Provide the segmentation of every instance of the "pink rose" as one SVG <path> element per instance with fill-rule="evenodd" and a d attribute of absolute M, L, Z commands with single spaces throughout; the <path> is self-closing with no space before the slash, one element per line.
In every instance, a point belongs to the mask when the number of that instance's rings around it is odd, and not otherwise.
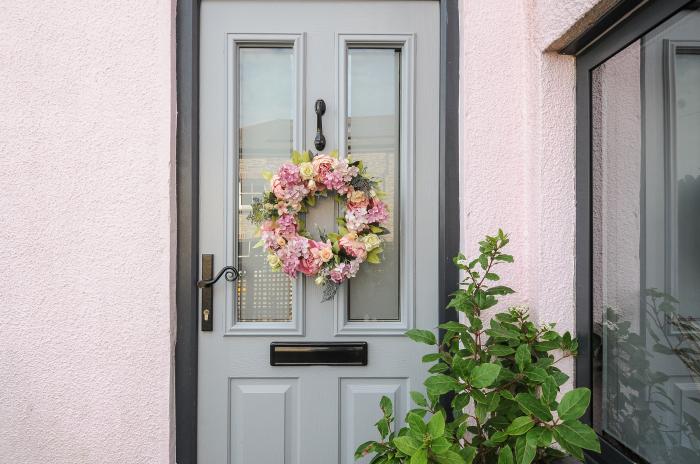
<path fill-rule="evenodd" d="M 323 183 L 325 177 L 327 173 L 331 171 L 337 164 L 338 160 L 327 155 L 318 155 L 312 159 L 312 165 L 314 173 L 314 180 L 318 183 Z"/>
<path fill-rule="evenodd" d="M 365 245 L 361 242 L 357 240 L 357 235 L 351 232 L 340 239 L 339 242 L 340 247 L 349 255 L 358 259 L 362 261 L 366 258 L 367 253 Z"/>

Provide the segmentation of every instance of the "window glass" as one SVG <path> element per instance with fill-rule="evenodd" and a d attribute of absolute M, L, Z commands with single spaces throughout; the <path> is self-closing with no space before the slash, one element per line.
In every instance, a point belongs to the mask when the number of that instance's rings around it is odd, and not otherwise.
<path fill-rule="evenodd" d="M 592 71 L 592 94 L 593 316 L 593 416 L 595 428 L 636 460 L 638 456 L 649 463 L 700 463 L 700 54 L 700 10 L 685 10 L 633 43 Z"/>
<path fill-rule="evenodd" d="M 292 282 L 284 273 L 272 271 L 267 263 L 264 248 L 252 248 L 259 239 L 255 236 L 256 228 L 246 217 L 250 214 L 252 199 L 261 197 L 268 183 L 261 175 L 266 171 L 274 171 L 289 158 L 293 145 L 293 124 L 296 105 L 295 96 L 295 78 L 294 49 L 290 47 L 240 47 L 239 52 L 239 103 L 238 112 L 239 120 L 238 225 L 238 267 L 241 272 L 237 285 L 237 321 L 250 322 L 290 321 L 292 317 Z"/>
<path fill-rule="evenodd" d="M 386 195 L 384 199 L 388 206 L 390 216 L 388 221 L 390 233 L 384 236 L 383 262 L 379 265 L 362 265 L 356 278 L 349 280 L 348 320 L 389 321 L 399 319 L 399 184 L 399 168 L 400 148 L 399 144 L 400 112 L 400 74 L 401 52 L 392 48 L 349 48 L 347 59 L 347 154 L 354 160 L 361 160 L 373 177 L 384 179 L 381 187 Z"/>

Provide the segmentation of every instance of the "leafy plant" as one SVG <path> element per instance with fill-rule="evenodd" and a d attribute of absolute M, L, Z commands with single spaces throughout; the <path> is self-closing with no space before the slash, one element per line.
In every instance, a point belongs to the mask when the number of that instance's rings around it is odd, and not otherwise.
<path fill-rule="evenodd" d="M 466 275 L 461 288 L 453 295 L 448 307 L 461 313 L 465 323 L 449 322 L 438 326 L 445 331 L 443 339 L 438 341 L 432 331 L 415 329 L 405 334 L 415 341 L 436 346 L 437 351 L 423 356 L 423 362 L 432 363 L 425 383 L 426 393 L 410 392 L 416 407 L 405 416 L 405 427 L 392 431 L 395 420 L 391 401 L 383 396 L 380 405 L 383 415 L 376 425 L 382 439 L 364 443 L 357 448 L 355 459 L 373 453 L 372 464 L 471 464 L 528 464 L 532 462 L 550 462 L 569 454 L 583 461 L 583 449 L 601 452 L 595 431 L 579 420 L 589 406 L 591 390 L 578 388 L 568 392 L 557 401 L 559 390 L 569 377 L 554 365 L 562 359 L 576 355 L 578 343 L 569 332 L 562 334 L 555 332 L 553 324 L 538 326 L 530 322 L 527 309 L 513 308 L 494 314 L 485 328 L 484 312 L 497 304 L 499 296 L 514 293 L 510 287 L 493 284 L 501 279 L 493 270 L 499 263 L 512 263 L 513 257 L 501 251 L 510 241 L 500 229 L 495 236 L 488 236 L 479 243 L 480 256 L 470 262 L 461 254 L 453 260 Z M 445 399 L 449 399 L 451 418 L 442 405 Z"/>

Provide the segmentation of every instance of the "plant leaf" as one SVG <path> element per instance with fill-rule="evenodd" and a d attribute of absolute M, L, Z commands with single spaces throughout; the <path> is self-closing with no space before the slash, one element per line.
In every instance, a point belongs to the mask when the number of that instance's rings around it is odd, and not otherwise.
<path fill-rule="evenodd" d="M 412 399 L 418 406 L 427 407 L 427 402 L 424 395 L 419 392 L 415 391 L 410 391 L 410 395 Z"/>
<path fill-rule="evenodd" d="M 515 355 L 515 361 L 519 371 L 522 372 L 526 369 L 525 368 L 531 364 L 531 355 L 529 345 L 525 344 L 521 344 L 517 349 Z"/>
<path fill-rule="evenodd" d="M 529 416 L 523 416 L 515 418 L 507 428 L 505 432 L 511 435 L 516 436 L 526 434 L 534 425 L 534 420 Z"/>
<path fill-rule="evenodd" d="M 443 374 L 437 374 L 427 378 L 424 384 L 430 393 L 436 395 L 441 395 L 451 391 L 455 389 L 459 385 L 457 381 L 453 378 Z"/>
<path fill-rule="evenodd" d="M 478 388 L 484 388 L 490 386 L 496 379 L 501 370 L 501 365 L 490 363 L 485 363 L 475 367 L 470 374 L 470 382 L 473 387 Z"/>
<path fill-rule="evenodd" d="M 576 388 L 563 395 L 557 409 L 560 419 L 565 421 L 577 419 L 583 415 L 588 407 L 591 397 L 591 392 L 586 388 Z"/>
<path fill-rule="evenodd" d="M 436 438 L 440 437 L 444 434 L 445 428 L 445 418 L 442 411 L 438 411 L 437 413 L 432 416 L 427 425 L 427 430 L 431 437 Z"/>
<path fill-rule="evenodd" d="M 436 338 L 433 332 L 428 330 L 414 329 L 406 331 L 405 335 L 417 342 L 424 343 L 430 345 L 436 345 Z"/>
<path fill-rule="evenodd" d="M 541 420 L 548 421 L 552 421 L 552 416 L 550 410 L 538 399 L 529 393 L 518 393 L 515 398 L 516 401 L 522 410 L 527 413 L 533 415 Z"/>
<path fill-rule="evenodd" d="M 566 421 L 554 427 L 554 435 L 558 443 L 561 439 L 577 447 L 594 451 L 600 453 L 600 444 L 594 430 L 588 426 L 577 420 L 569 420 L 571 421 Z"/>
<path fill-rule="evenodd" d="M 412 455 L 410 460 L 410 464 L 428 464 L 428 459 L 427 450 L 424 448 L 420 448 Z"/>
<path fill-rule="evenodd" d="M 393 442 L 397 449 L 403 453 L 409 456 L 413 456 L 422 444 L 416 440 L 411 437 L 405 435 L 400 437 L 394 438 Z"/>
<path fill-rule="evenodd" d="M 498 457 L 498 464 L 514 464 L 514 460 L 512 451 L 509 445 L 505 445 L 500 451 Z"/>

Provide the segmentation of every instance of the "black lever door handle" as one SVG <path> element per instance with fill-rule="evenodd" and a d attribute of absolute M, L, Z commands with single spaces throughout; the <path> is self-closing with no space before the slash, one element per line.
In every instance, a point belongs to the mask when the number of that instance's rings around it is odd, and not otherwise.
<path fill-rule="evenodd" d="M 318 99 L 315 103 L 315 110 L 317 117 L 317 128 L 316 135 L 314 141 L 314 145 L 316 149 L 320 151 L 324 149 L 326 145 L 326 139 L 322 131 L 322 115 L 325 114 L 326 109 L 326 105 L 323 99 Z"/>
<path fill-rule="evenodd" d="M 221 277 L 225 275 L 225 280 L 232 282 L 238 279 L 240 274 L 238 270 L 233 266 L 226 266 L 220 270 L 214 278 L 206 280 L 200 280 L 196 283 L 198 288 L 202 288 L 209 287 L 215 284 Z"/>

